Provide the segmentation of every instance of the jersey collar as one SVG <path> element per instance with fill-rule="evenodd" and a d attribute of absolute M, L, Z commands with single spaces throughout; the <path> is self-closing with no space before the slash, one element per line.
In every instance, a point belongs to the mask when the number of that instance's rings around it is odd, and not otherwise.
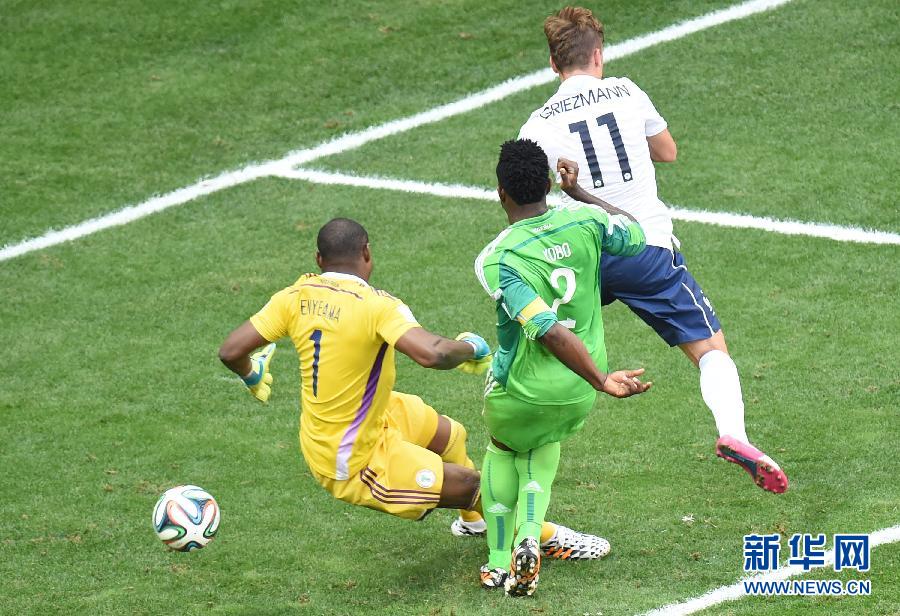
<path fill-rule="evenodd" d="M 548 209 L 545 213 L 538 216 L 528 218 L 520 220 L 509 226 L 516 228 L 538 224 L 538 225 L 551 215 L 554 211 L 554 209 L 548 205 Z"/>
<path fill-rule="evenodd" d="M 567 92 L 582 89 L 587 84 L 596 81 L 601 81 L 601 78 L 598 78 L 591 75 L 585 75 L 577 75 L 570 77 L 561 83 L 558 92 Z"/>
<path fill-rule="evenodd" d="M 350 274 L 346 273 L 336 272 L 324 272 L 319 275 L 323 277 L 341 280 L 352 280 L 357 282 L 365 286 L 370 286 L 366 281 L 355 275 Z"/>

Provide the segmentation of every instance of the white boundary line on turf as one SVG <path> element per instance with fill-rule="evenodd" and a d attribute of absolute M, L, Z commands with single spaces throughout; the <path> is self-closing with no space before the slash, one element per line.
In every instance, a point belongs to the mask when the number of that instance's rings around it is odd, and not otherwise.
<path fill-rule="evenodd" d="M 690 210 L 672 207 L 671 212 L 674 219 L 728 227 L 758 229 L 783 234 L 808 236 L 850 242 L 900 245 L 900 234 L 827 224 L 782 220 L 746 215 Z M 291 169 L 277 173 L 280 177 L 302 180 L 318 184 L 339 185 L 389 190 L 442 197 L 497 201 L 496 191 L 455 184 L 445 184 L 375 177 L 359 176 L 306 169 Z M 557 205 L 562 202 L 555 194 L 548 198 L 549 203 Z"/>
<path fill-rule="evenodd" d="M 744 591 L 744 581 L 764 582 L 785 580 L 806 573 L 800 565 L 790 565 L 766 574 L 744 578 L 735 584 L 718 588 L 698 597 L 682 602 L 670 604 L 644 613 L 640 616 L 686 616 L 727 601 L 735 600 L 748 596 Z M 870 548 L 886 544 L 900 542 L 900 524 L 870 533 Z M 834 565 L 834 550 L 830 550 L 825 553 L 825 564 L 812 569 L 822 568 Z"/>
<path fill-rule="evenodd" d="M 147 201 L 58 230 L 51 230 L 41 236 L 25 240 L 0 248 L 0 262 L 35 251 L 92 234 L 105 229 L 129 223 L 149 215 L 193 200 L 220 190 L 271 175 L 282 167 L 291 167 L 356 148 L 370 142 L 471 111 L 533 87 L 550 83 L 556 79 L 555 74 L 548 68 L 515 78 L 458 100 L 414 115 L 371 127 L 359 132 L 347 134 L 314 147 L 290 152 L 284 158 L 247 166 L 151 199 Z M 639 36 L 605 48 L 605 58 L 607 62 L 630 55 L 661 43 L 675 40 L 700 31 L 743 18 L 786 4 L 792 0 L 751 0 L 675 24 L 654 32 Z"/>

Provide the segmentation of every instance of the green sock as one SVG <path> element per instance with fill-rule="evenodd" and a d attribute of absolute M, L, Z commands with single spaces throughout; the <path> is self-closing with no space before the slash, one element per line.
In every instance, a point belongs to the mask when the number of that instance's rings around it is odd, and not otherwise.
<path fill-rule="evenodd" d="M 508 569 L 510 562 L 514 520 L 518 485 L 518 479 L 515 461 L 515 452 L 500 450 L 491 444 L 487 448 L 487 452 L 484 458 L 481 476 L 481 491 L 483 516 L 487 525 L 487 540 L 489 548 L 489 567 Z"/>
<path fill-rule="evenodd" d="M 533 537 L 540 542 L 541 529 L 549 505 L 552 485 L 557 471 L 560 457 L 560 442 L 552 442 L 535 449 L 515 454 L 515 465 L 518 472 L 518 483 L 519 487 L 518 500 L 519 505 L 516 520 L 518 531 L 514 542 L 516 546 L 527 537 Z"/>

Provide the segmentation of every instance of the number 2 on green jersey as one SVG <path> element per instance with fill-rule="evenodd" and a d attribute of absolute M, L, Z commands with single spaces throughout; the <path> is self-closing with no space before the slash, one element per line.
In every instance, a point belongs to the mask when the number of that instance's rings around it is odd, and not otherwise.
<path fill-rule="evenodd" d="M 550 277 L 550 283 L 555 289 L 560 290 L 561 279 L 565 281 L 565 287 L 561 298 L 554 299 L 551 309 L 554 313 L 558 313 L 559 306 L 564 305 L 571 301 L 575 294 L 576 288 L 576 283 L 575 272 L 569 268 L 557 268 L 552 271 Z M 569 318 L 558 322 L 565 327 L 571 329 L 575 328 L 576 322 L 574 319 Z"/>

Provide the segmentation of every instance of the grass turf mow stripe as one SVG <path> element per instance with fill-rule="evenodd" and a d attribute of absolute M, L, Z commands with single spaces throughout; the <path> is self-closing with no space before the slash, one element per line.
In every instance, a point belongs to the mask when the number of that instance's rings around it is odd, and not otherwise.
<path fill-rule="evenodd" d="M 270 175 L 276 175 L 279 171 L 307 163 L 317 159 L 357 148 L 367 143 L 471 111 L 534 87 L 550 83 L 557 78 L 551 69 L 546 68 L 504 82 L 498 85 L 447 104 L 414 115 L 371 127 L 360 132 L 347 134 L 314 147 L 291 152 L 281 159 L 248 165 L 240 169 L 224 173 L 138 204 L 58 230 L 51 230 L 41 236 L 28 239 L 0 248 L 0 262 L 38 250 L 83 237 L 105 229 L 129 223 L 154 213 L 187 203 L 199 197 Z M 679 39 L 697 32 L 781 6 L 791 0 L 752 0 L 706 14 L 608 47 L 604 53 L 607 62 L 630 55 L 658 44 Z"/>

